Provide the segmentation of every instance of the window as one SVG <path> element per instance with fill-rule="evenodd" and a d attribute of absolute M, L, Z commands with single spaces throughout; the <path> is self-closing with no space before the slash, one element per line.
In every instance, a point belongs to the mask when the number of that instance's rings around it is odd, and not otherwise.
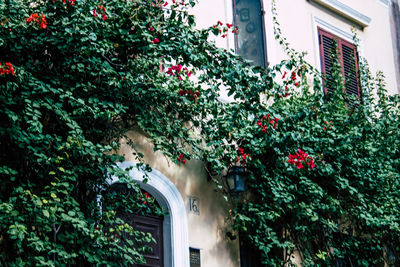
<path fill-rule="evenodd" d="M 235 37 L 235 51 L 244 58 L 251 61 L 253 65 L 256 65 L 266 67 L 266 53 L 264 29 L 264 23 L 263 16 L 264 12 L 262 6 L 262 1 L 258 0 L 233 0 L 233 13 L 234 25 L 238 27 L 239 33 Z"/>
<path fill-rule="evenodd" d="M 359 80 L 358 59 L 357 50 L 355 45 L 324 30 L 318 27 L 319 43 L 320 48 L 321 68 L 321 72 L 328 77 L 328 82 L 332 73 L 331 70 L 333 66 L 334 62 L 334 58 L 331 56 L 336 54 L 338 55 L 343 77 L 345 77 L 345 83 L 346 93 L 350 96 L 356 96 L 359 100 L 361 96 Z M 331 90 L 325 86 L 325 93 L 327 93 Z M 335 49 L 338 48 L 338 51 Z"/>

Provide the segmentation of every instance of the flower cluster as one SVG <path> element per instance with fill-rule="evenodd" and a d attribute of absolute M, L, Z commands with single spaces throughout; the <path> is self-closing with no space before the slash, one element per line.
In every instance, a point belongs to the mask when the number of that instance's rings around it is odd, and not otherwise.
<path fill-rule="evenodd" d="M 257 125 L 262 129 L 262 132 L 267 133 L 267 129 L 268 125 L 273 125 L 272 128 L 275 129 L 277 128 L 277 124 L 279 120 L 279 118 L 274 117 L 274 119 L 271 118 L 269 114 L 265 115 L 264 115 L 261 119 L 257 121 Z M 264 125 L 263 122 L 263 121 L 265 121 Z"/>
<path fill-rule="evenodd" d="M 6 29 L 8 29 L 8 31 L 12 31 L 12 29 L 11 28 L 7 28 L 7 26 L 9 19 L 7 18 L 4 20 L 0 21 L 0 26 Z"/>
<path fill-rule="evenodd" d="M 238 147 L 238 153 L 240 154 L 237 158 L 237 162 L 241 161 L 244 164 L 246 164 L 246 158 L 249 157 L 249 154 L 245 154 L 243 149 L 240 147 Z"/>
<path fill-rule="evenodd" d="M 325 121 L 323 122 L 328 126 L 324 127 L 324 131 L 328 131 L 327 130 L 332 128 L 333 124 L 332 125 L 332 120 L 331 122 Z"/>
<path fill-rule="evenodd" d="M 192 96 L 194 102 L 200 95 L 200 92 L 196 91 L 188 90 L 182 90 L 182 89 L 177 93 L 181 96 L 183 96 L 187 94 L 191 96 Z"/>
<path fill-rule="evenodd" d="M 215 30 L 214 31 L 215 34 L 224 33 L 220 36 L 224 38 L 228 36 L 228 32 L 230 31 L 235 34 L 238 34 L 238 29 L 237 27 L 233 27 L 233 24 L 226 23 L 224 27 L 224 25 L 221 21 L 217 21 L 217 23 L 211 27 Z"/>
<path fill-rule="evenodd" d="M 108 18 L 106 14 L 106 9 L 105 7 L 101 5 L 96 5 L 98 6 L 94 9 L 92 11 L 93 16 L 96 17 L 97 17 L 99 14 L 102 18 L 104 22 Z"/>
<path fill-rule="evenodd" d="M 47 24 L 46 17 L 44 14 L 33 13 L 35 14 L 31 14 L 28 18 L 25 19 L 25 23 L 27 24 L 31 22 L 34 22 L 39 25 L 40 29 L 45 29 L 47 28 Z"/>
<path fill-rule="evenodd" d="M 299 85 L 299 83 L 295 80 L 297 80 L 297 76 L 295 71 L 292 71 L 291 78 L 294 83 L 294 84 L 297 88 Z"/>
<path fill-rule="evenodd" d="M 145 200 L 144 198 L 143 203 L 145 206 L 149 200 L 150 203 L 153 199 L 153 197 L 146 192 L 145 191 L 144 196 Z M 137 199 L 140 201 L 142 201 L 142 198 L 140 197 Z"/>
<path fill-rule="evenodd" d="M 76 0 L 68 0 L 68 1 L 71 6 L 73 6 L 75 4 Z M 64 5 L 67 1 L 67 0 L 63 0 Z M 56 0 L 53 0 L 53 2 L 56 2 Z"/>
<path fill-rule="evenodd" d="M 306 153 L 300 149 L 298 149 L 298 151 L 295 155 L 289 154 L 288 159 L 288 163 L 291 164 L 295 165 L 297 168 L 298 169 L 302 169 L 303 167 L 308 165 L 311 170 L 315 167 L 314 159 Z"/>
<path fill-rule="evenodd" d="M 182 158 L 185 157 L 181 154 L 177 157 L 177 161 L 180 162 L 182 162 L 184 165 L 186 162 L 186 160 Z"/>
<path fill-rule="evenodd" d="M 185 3 L 184 1 L 178 2 L 180 1 L 172 0 L 172 4 L 173 8 L 175 5 L 175 7 L 180 5 L 184 5 Z M 166 7 L 169 3 L 166 1 L 163 5 L 163 7 Z"/>
<path fill-rule="evenodd" d="M 281 97 L 285 97 L 289 96 L 289 89 L 287 85 L 285 85 L 285 91 L 283 95 L 281 95 Z"/>
<path fill-rule="evenodd" d="M 176 65 L 169 67 L 166 73 L 172 76 L 176 76 L 179 80 L 182 80 L 182 76 L 181 75 L 182 73 L 186 74 L 187 77 L 190 77 L 192 75 L 192 71 L 190 71 L 185 67 L 184 69 L 181 64 L 177 64 L 179 65 Z"/>
<path fill-rule="evenodd" d="M 13 76 L 15 75 L 15 71 L 13 66 L 10 62 L 6 62 L 3 66 L 1 62 L 0 63 L 0 76 L 5 75 L 11 74 Z"/>
<path fill-rule="evenodd" d="M 289 87 L 290 85 L 294 85 L 295 87 L 299 87 L 300 85 L 298 81 L 297 82 L 298 75 L 300 76 L 300 74 L 295 73 L 297 72 L 295 71 L 291 71 L 291 73 L 290 78 L 286 79 L 285 79 L 288 74 L 288 72 L 286 71 L 284 71 L 282 76 L 283 84 L 284 91 L 282 93 L 281 91 L 280 97 L 285 97 L 289 96 Z M 300 73 L 299 70 L 298 73 Z"/>

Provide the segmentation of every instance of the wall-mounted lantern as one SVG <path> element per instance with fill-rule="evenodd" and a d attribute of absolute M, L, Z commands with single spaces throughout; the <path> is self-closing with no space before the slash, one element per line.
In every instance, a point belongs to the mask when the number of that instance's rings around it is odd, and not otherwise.
<path fill-rule="evenodd" d="M 245 190 L 245 181 L 244 181 L 246 173 L 245 168 L 240 166 L 232 166 L 228 172 L 227 176 L 226 177 L 226 181 L 230 192 L 237 193 L 244 192 Z"/>

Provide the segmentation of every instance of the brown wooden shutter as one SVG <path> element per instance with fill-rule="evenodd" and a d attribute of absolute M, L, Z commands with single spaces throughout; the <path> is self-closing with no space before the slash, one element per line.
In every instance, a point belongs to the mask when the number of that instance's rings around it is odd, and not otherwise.
<path fill-rule="evenodd" d="M 329 93 L 327 92 L 332 90 L 326 86 L 329 82 L 328 78 L 330 78 L 332 74 L 331 69 L 333 66 L 334 62 L 332 58 L 332 55 L 336 54 L 336 47 L 335 36 L 319 28 L 318 27 L 319 41 L 320 50 L 321 68 L 321 72 L 323 73 L 324 77 L 324 89 L 325 93 Z"/>
<path fill-rule="evenodd" d="M 355 45 L 352 44 L 344 40 L 341 40 L 341 47 L 342 59 L 343 69 L 346 85 L 345 83 L 346 93 L 350 96 L 356 95 L 360 99 L 361 96 L 360 91 L 359 81 L 358 68 L 358 64 L 357 51 Z"/>
<path fill-rule="evenodd" d="M 324 78 L 324 88 L 325 94 L 332 90 L 326 85 L 329 84 L 330 78 L 332 74 L 331 69 L 334 63 L 332 56 L 337 53 L 337 47 L 339 48 L 339 52 L 338 56 L 342 67 L 342 73 L 345 78 L 345 83 L 346 93 L 349 95 L 355 95 L 359 98 L 361 97 L 359 80 L 358 61 L 357 50 L 355 45 L 328 32 L 318 27 L 319 41 L 320 51 L 321 67 L 321 71 L 326 78 Z"/>

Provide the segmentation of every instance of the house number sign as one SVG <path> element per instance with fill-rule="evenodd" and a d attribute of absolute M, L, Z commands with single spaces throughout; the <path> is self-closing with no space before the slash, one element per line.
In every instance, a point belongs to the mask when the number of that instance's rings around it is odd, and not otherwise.
<path fill-rule="evenodd" d="M 190 196 L 188 196 L 188 204 L 189 212 L 198 215 L 200 214 L 200 210 L 199 199 L 198 197 Z"/>

